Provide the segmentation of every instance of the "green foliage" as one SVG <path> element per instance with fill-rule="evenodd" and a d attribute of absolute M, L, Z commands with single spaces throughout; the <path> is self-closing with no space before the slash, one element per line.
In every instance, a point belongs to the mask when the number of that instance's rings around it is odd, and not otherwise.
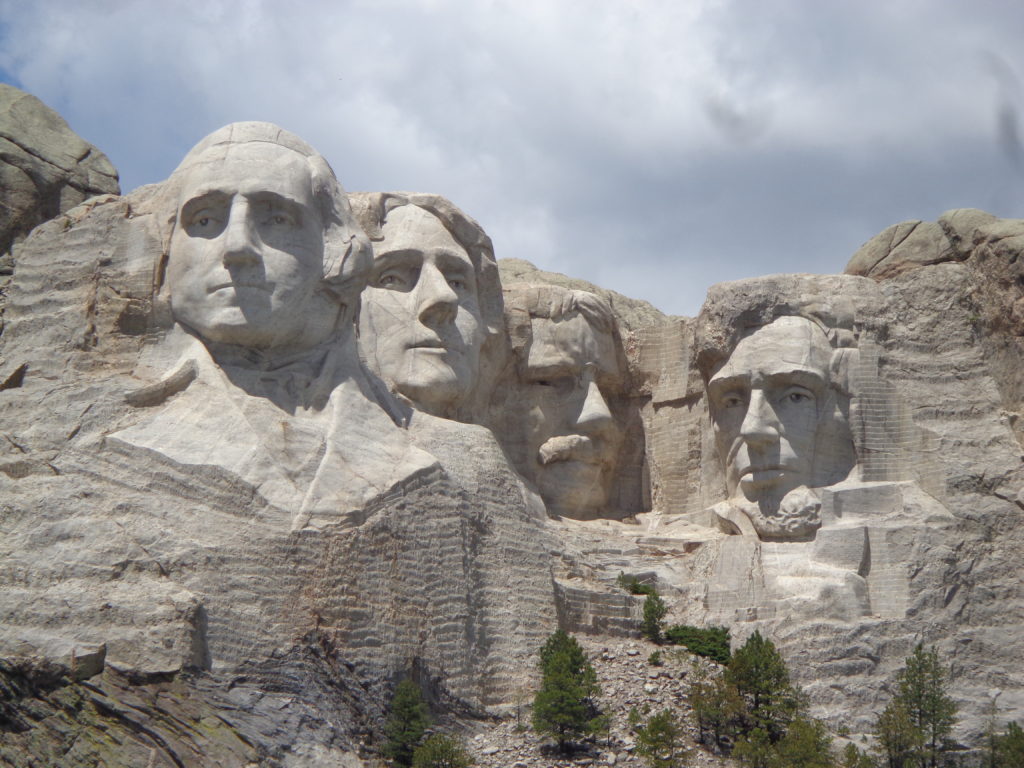
<path fill-rule="evenodd" d="M 653 666 L 662 666 L 663 663 L 660 651 L 656 650 L 649 655 L 648 659 L 648 663 Z"/>
<path fill-rule="evenodd" d="M 897 677 L 897 693 L 876 721 L 876 733 L 880 750 L 890 768 L 934 768 L 944 762 L 944 756 L 950 749 L 948 738 L 956 721 L 956 704 L 946 692 L 946 677 L 935 648 L 927 650 L 919 643 Z"/>
<path fill-rule="evenodd" d="M 691 752 L 683 744 L 683 731 L 671 710 L 665 710 L 660 713 L 652 716 L 648 722 L 637 731 L 637 743 L 636 752 L 646 760 L 647 764 L 653 768 L 678 768 L 685 765 Z"/>
<path fill-rule="evenodd" d="M 700 742 L 721 747 L 734 736 L 746 713 L 745 703 L 733 684 L 726 682 L 722 674 L 709 675 L 703 668 L 697 667 L 694 672 L 688 694 L 688 700 L 698 728 Z"/>
<path fill-rule="evenodd" d="M 834 768 L 831 751 L 831 737 L 821 721 L 803 716 L 797 716 L 791 721 L 785 734 L 775 746 L 768 763 L 771 768 Z"/>
<path fill-rule="evenodd" d="M 713 627 L 703 628 L 687 625 L 674 625 L 665 630 L 664 635 L 667 642 L 686 647 L 690 652 L 713 660 L 724 665 L 729 662 L 730 654 L 730 636 L 729 629 L 725 627 Z"/>
<path fill-rule="evenodd" d="M 632 706 L 629 711 L 627 717 L 627 722 L 631 729 L 636 729 L 640 724 L 642 720 L 640 713 L 635 706 Z"/>
<path fill-rule="evenodd" d="M 1005 733 L 997 738 L 995 751 L 996 759 L 996 768 L 1018 768 L 1024 765 L 1024 730 L 1016 722 L 1012 722 L 1007 725 Z"/>
<path fill-rule="evenodd" d="M 572 740 L 593 733 L 601 727 L 602 721 L 595 702 L 599 692 L 594 670 L 575 638 L 560 630 L 548 638 L 540 653 L 542 682 L 533 704 L 533 724 L 535 731 L 555 737 L 560 750 L 564 752 Z"/>
<path fill-rule="evenodd" d="M 774 753 L 772 743 L 768 734 L 764 729 L 756 727 L 737 738 L 731 755 L 744 766 L 751 768 L 771 768 L 771 763 Z"/>
<path fill-rule="evenodd" d="M 732 655 L 725 673 L 725 680 L 733 685 L 746 702 L 750 727 L 764 731 L 771 744 L 777 743 L 785 733 L 789 723 L 802 706 L 801 695 L 791 683 L 785 662 L 771 641 L 765 638 L 756 630 L 743 646 Z"/>
<path fill-rule="evenodd" d="M 875 768 L 875 762 L 870 755 L 864 752 L 852 743 L 848 743 L 843 750 L 839 764 L 839 768 Z"/>
<path fill-rule="evenodd" d="M 643 607 L 643 618 L 641 626 L 641 631 L 643 635 L 653 642 L 660 642 L 662 634 L 662 621 L 667 613 L 667 607 L 664 602 L 656 592 L 652 591 L 645 599 Z"/>
<path fill-rule="evenodd" d="M 616 582 L 618 586 L 633 595 L 648 595 L 657 593 L 655 588 L 651 585 L 641 583 L 635 576 L 627 576 L 621 570 Z"/>
<path fill-rule="evenodd" d="M 393 765 L 405 768 L 412 765 L 414 751 L 422 738 L 429 724 L 429 711 L 418 686 L 408 678 L 398 683 L 391 705 L 391 710 L 385 728 L 386 741 L 383 749 L 385 756 L 391 759 Z"/>
<path fill-rule="evenodd" d="M 412 762 L 412 768 L 469 768 L 475 764 L 459 740 L 444 734 L 432 734 L 414 752 Z"/>

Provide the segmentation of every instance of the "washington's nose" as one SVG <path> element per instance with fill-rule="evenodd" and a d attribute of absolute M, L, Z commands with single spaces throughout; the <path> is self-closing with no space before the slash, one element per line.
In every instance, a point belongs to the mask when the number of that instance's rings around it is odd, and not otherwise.
<path fill-rule="evenodd" d="M 229 218 L 224 234 L 224 244 L 223 261 L 226 266 L 237 266 L 259 262 L 259 250 L 248 205 L 245 200 L 238 200 L 233 203 L 229 212 Z"/>
<path fill-rule="evenodd" d="M 584 434 L 595 434 L 612 432 L 616 427 L 614 419 L 607 402 L 600 390 L 592 371 L 589 367 L 584 371 L 581 386 L 584 391 L 583 400 L 574 423 Z"/>
<path fill-rule="evenodd" d="M 458 306 L 458 296 L 441 270 L 434 265 L 429 263 L 422 266 L 416 287 L 417 297 L 418 316 L 421 322 L 429 326 L 437 325 L 454 319 Z"/>
<path fill-rule="evenodd" d="M 776 413 L 762 390 L 754 389 L 751 393 L 746 413 L 740 429 L 741 436 L 747 441 L 752 443 L 776 441 L 779 436 L 779 424 Z"/>

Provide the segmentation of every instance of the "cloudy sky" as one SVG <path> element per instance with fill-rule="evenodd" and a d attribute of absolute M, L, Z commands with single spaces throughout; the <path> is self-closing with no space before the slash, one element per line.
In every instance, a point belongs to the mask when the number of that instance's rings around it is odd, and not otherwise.
<path fill-rule="evenodd" d="M 165 178 L 193 143 L 221 125 L 238 120 L 270 120 L 304 137 L 327 157 L 349 190 L 410 190 L 442 193 L 479 220 L 493 238 L 499 257 L 517 257 L 650 301 L 668 313 L 695 315 L 711 283 L 777 272 L 839 272 L 860 244 L 889 225 L 910 218 L 932 219 L 951 207 L 979 207 L 1003 216 L 1024 216 L 1024 155 L 1017 137 L 1024 103 L 1024 4 L 1011 0 L 384 0 L 258 2 L 214 0 L 0 0 L 0 80 L 30 91 L 63 115 L 74 130 L 106 152 L 120 172 L 124 190 Z"/>

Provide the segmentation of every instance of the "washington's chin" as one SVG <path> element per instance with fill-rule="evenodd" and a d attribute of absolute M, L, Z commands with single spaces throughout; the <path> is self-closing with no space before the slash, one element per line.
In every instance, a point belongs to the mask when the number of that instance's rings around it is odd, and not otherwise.
<path fill-rule="evenodd" d="M 542 466 L 538 464 L 535 468 L 538 489 L 548 508 L 550 513 L 568 516 L 600 512 L 605 508 L 608 496 L 607 485 L 607 471 L 605 465 L 575 460 L 565 460 L 550 463 Z"/>

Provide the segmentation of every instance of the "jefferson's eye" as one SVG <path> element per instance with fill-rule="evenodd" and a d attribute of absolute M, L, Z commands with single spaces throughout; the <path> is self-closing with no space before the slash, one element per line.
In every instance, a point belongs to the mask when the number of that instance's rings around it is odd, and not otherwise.
<path fill-rule="evenodd" d="M 813 393 L 803 388 L 794 388 L 785 392 L 780 400 L 784 403 L 798 405 L 812 403 L 816 400 Z"/>
<path fill-rule="evenodd" d="M 722 404 L 725 408 L 733 408 L 745 406 L 745 401 L 743 397 L 735 394 L 730 394 L 723 397 Z"/>
<path fill-rule="evenodd" d="M 455 290 L 463 290 L 466 286 L 466 281 L 460 278 L 452 278 L 448 280 L 448 284 Z"/>

